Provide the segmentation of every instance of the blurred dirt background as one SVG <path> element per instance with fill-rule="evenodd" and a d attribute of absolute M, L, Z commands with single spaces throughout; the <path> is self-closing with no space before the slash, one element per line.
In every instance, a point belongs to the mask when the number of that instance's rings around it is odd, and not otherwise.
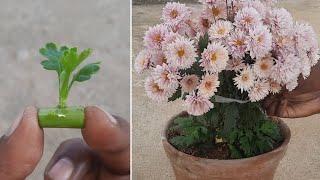
<path fill-rule="evenodd" d="M 55 72 L 43 70 L 40 63 L 43 58 L 39 56 L 38 49 L 47 43 L 53 41 L 61 45 L 76 46 L 81 48 L 93 48 L 93 54 L 90 58 L 90 62 L 102 61 L 101 71 L 88 82 L 74 85 L 69 100 L 69 105 L 98 105 L 110 112 L 129 119 L 130 115 L 130 85 L 129 46 L 130 38 L 129 19 L 130 11 L 129 0 L 122 1 L 116 0 L 97 0 L 93 1 L 83 0 L 57 0 L 53 1 L 45 0 L 0 0 L 0 116 L 0 136 L 4 133 L 18 114 L 26 105 L 35 105 L 39 107 L 56 106 L 58 99 L 58 84 Z M 79 130 L 61 129 L 45 129 L 45 148 L 43 157 L 37 168 L 28 179 L 32 180 L 43 179 L 42 174 L 46 165 L 60 143 L 66 139 L 81 136 Z"/>
<path fill-rule="evenodd" d="M 153 102 L 146 97 L 143 86 L 143 76 L 133 73 L 133 169 L 133 180 L 163 180 L 174 179 L 173 171 L 166 156 L 161 143 L 161 132 L 164 125 L 167 120 L 174 115 L 182 111 L 184 107 L 180 107 L 179 101 L 167 104 L 160 104 Z M 320 179 L 320 115 L 315 115 L 310 117 L 297 119 L 285 119 L 286 123 L 290 126 L 292 132 L 292 136 L 287 153 L 278 168 L 276 173 L 275 180 L 316 180 Z M 161 11 L 164 5 L 137 5 L 133 7 L 133 58 L 141 50 L 143 44 L 142 39 L 146 30 L 150 26 L 158 23 L 161 15 Z M 320 23 L 319 19 L 320 11 L 320 0 L 284 0 L 279 5 L 287 8 L 297 20 L 308 21 L 315 28 L 316 32 L 320 33 Z M 194 8 L 199 6 L 195 4 L 188 4 Z"/>

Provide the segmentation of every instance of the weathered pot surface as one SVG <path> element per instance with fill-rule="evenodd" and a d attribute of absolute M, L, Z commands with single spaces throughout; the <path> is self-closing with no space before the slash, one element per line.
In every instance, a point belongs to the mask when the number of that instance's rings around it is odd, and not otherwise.
<path fill-rule="evenodd" d="M 289 127 L 280 119 L 276 117 L 276 120 L 280 122 L 280 126 L 282 134 L 284 137 L 284 141 L 281 146 L 267 153 L 252 157 L 248 158 L 231 160 L 226 160 L 208 159 L 192 156 L 184 153 L 178 150 L 167 141 L 167 130 L 169 126 L 176 116 L 169 121 L 167 123 L 162 133 L 162 140 L 165 151 L 167 155 L 170 160 L 172 166 L 177 180 L 211 180 L 215 179 L 220 180 L 272 180 L 274 176 L 276 169 L 279 164 L 280 160 L 284 157 L 291 135 Z M 179 114 L 178 116 L 186 114 L 186 112 Z"/>

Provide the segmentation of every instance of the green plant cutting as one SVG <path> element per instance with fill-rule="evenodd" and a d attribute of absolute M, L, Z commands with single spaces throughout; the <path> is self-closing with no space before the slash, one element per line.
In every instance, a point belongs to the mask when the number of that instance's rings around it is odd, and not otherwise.
<path fill-rule="evenodd" d="M 42 61 L 41 64 L 45 70 L 56 71 L 58 79 L 59 85 L 59 102 L 57 106 L 49 108 L 40 108 L 38 112 L 38 116 L 39 122 L 40 127 L 55 128 L 84 128 L 84 107 L 80 106 L 68 106 L 67 102 L 70 91 L 72 87 L 75 83 L 80 83 L 89 80 L 93 75 L 99 71 L 100 67 L 100 62 L 91 63 L 84 65 L 80 67 L 87 58 L 91 55 L 92 51 L 91 49 L 86 49 L 78 53 L 78 48 L 74 47 L 70 48 L 65 46 L 59 47 L 54 43 L 47 43 L 45 47 L 44 47 L 39 50 L 40 54 L 46 58 L 46 60 Z"/>

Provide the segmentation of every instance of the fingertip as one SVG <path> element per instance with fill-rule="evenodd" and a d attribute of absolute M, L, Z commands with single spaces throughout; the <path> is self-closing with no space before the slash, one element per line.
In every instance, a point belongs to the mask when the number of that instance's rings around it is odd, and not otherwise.
<path fill-rule="evenodd" d="M 109 150 L 111 151 L 121 149 L 127 146 L 128 142 L 127 141 L 127 137 L 122 125 L 123 123 L 109 113 L 105 111 L 101 108 L 97 106 L 89 106 L 85 108 L 85 128 L 82 130 L 82 134 L 87 144 L 92 148 Z"/>

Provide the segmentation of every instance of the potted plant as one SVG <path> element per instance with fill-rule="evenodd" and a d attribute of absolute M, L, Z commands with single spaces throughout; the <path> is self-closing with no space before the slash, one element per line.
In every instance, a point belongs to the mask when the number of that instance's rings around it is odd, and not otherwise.
<path fill-rule="evenodd" d="M 275 7 L 273 1 L 219 0 L 201 0 L 202 8 L 199 14 L 197 9 L 192 10 L 183 4 L 173 2 L 167 3 L 163 10 L 161 19 L 162 23 L 149 28 L 144 36 L 144 48 L 137 56 L 135 62 L 135 69 L 139 74 L 148 70 L 150 74 L 145 81 L 146 95 L 156 102 L 166 102 L 181 99 L 187 111 L 173 117 L 167 124 L 163 132 L 163 142 L 164 148 L 169 158 L 177 179 L 247 179 L 273 179 L 275 171 L 287 148 L 290 137 L 290 129 L 278 118 L 268 116 L 260 103 L 266 98 L 281 91 L 291 91 L 297 87 L 299 77 L 308 78 L 311 67 L 317 64 L 319 58 L 317 37 L 312 27 L 307 24 L 295 22 L 289 12 L 285 9 Z"/>
<path fill-rule="evenodd" d="M 53 70 L 57 72 L 59 85 L 59 102 L 56 107 L 46 108 L 40 108 L 38 112 L 38 119 L 40 127 L 57 128 L 84 128 L 84 107 L 80 106 L 67 106 L 67 101 L 71 88 L 75 82 L 83 82 L 89 80 L 93 74 L 97 73 L 100 68 L 100 62 L 90 63 L 80 68 L 79 67 L 82 62 L 86 60 L 87 57 L 89 57 L 92 51 L 89 49 L 84 50 L 80 53 L 76 47 L 70 48 L 64 46 L 58 47 L 53 43 L 47 43 L 45 47 L 39 50 L 40 54 L 47 58 L 47 59 L 41 62 L 44 69 L 49 70 Z"/>

